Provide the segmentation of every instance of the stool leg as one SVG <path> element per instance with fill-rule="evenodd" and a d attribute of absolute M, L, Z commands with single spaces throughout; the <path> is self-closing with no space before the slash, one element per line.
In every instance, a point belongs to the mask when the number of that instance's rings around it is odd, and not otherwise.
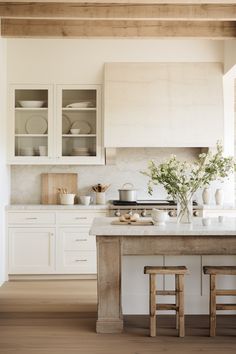
<path fill-rule="evenodd" d="M 156 278 L 155 274 L 150 274 L 150 291 L 149 298 L 150 304 L 149 302 L 150 320 L 150 335 L 151 337 L 155 337 L 156 335 Z"/>
<path fill-rule="evenodd" d="M 210 336 L 215 336 L 216 334 L 216 275 L 212 274 L 210 276 Z"/>
<path fill-rule="evenodd" d="M 179 337 L 184 337 L 185 335 L 185 329 L 184 312 L 184 276 L 185 275 L 181 274 L 179 276 L 178 274 L 179 280 L 178 279 L 179 285 L 179 322 Z"/>
<path fill-rule="evenodd" d="M 178 309 L 179 305 L 179 279 L 178 275 L 175 275 L 175 283 L 176 299 L 176 307 L 177 305 L 176 314 L 176 329 L 179 329 L 179 307 Z"/>

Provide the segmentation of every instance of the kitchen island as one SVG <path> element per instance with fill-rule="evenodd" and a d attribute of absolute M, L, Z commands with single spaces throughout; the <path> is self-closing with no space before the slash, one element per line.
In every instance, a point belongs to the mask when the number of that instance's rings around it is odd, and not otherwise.
<path fill-rule="evenodd" d="M 96 328 L 98 333 L 118 333 L 123 331 L 123 321 L 121 301 L 121 260 L 122 256 L 131 255 L 133 256 L 138 255 L 236 255 L 236 219 L 229 218 L 223 223 L 219 223 L 217 219 L 213 220 L 210 226 L 203 226 L 201 218 L 195 218 L 193 224 L 176 224 L 175 220 L 167 222 L 165 226 L 156 226 L 112 225 L 113 218 L 106 217 L 95 219 L 90 230 L 90 235 L 95 235 L 97 244 L 98 276 L 98 316 Z"/>

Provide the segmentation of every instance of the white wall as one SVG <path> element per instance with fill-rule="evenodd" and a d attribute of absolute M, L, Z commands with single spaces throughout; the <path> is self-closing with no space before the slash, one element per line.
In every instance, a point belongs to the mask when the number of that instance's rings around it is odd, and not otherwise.
<path fill-rule="evenodd" d="M 9 195 L 9 190 L 8 186 L 9 182 L 9 178 L 8 169 L 6 165 L 6 109 L 6 40 L 0 38 L 0 122 L 1 126 L 0 133 L 0 183 L 1 187 L 0 200 L 0 286 L 6 279 L 6 262 L 5 239 L 5 207 L 8 203 Z"/>
<path fill-rule="evenodd" d="M 236 40 L 228 40 L 224 42 L 224 69 L 225 73 L 226 73 L 232 69 L 232 68 L 236 63 Z"/>

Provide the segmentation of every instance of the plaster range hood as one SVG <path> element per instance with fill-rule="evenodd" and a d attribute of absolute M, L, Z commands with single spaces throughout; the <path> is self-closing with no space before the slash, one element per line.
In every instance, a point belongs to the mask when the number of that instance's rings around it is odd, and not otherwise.
<path fill-rule="evenodd" d="M 105 63 L 104 145 L 106 149 L 107 161 L 113 160 L 115 155 L 115 148 L 134 148 L 171 147 L 198 148 L 215 146 L 217 140 L 223 140 L 223 102 L 222 65 L 218 63 Z"/>

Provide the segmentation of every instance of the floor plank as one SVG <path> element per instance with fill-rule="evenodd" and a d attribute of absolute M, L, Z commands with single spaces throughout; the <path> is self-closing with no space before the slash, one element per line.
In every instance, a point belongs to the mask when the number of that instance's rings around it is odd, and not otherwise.
<path fill-rule="evenodd" d="M 149 338 L 148 316 L 125 316 L 125 331 L 121 334 L 96 334 L 95 330 L 96 318 L 96 281 L 61 282 L 13 282 L 5 284 L 0 290 L 0 354 L 139 354 L 146 354 L 167 353 L 184 354 L 197 353 L 232 354 L 236 352 L 236 316 L 217 316 L 217 337 L 213 338 L 208 337 L 208 316 L 186 316 L 186 338 L 179 338 L 174 327 L 175 323 L 174 316 L 158 316 L 158 337 Z"/>

